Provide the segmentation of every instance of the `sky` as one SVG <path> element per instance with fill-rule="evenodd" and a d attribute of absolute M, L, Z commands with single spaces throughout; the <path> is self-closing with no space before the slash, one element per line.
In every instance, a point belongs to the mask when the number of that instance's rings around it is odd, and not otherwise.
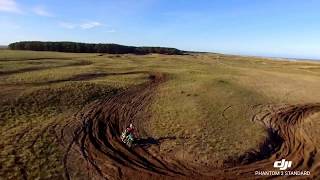
<path fill-rule="evenodd" d="M 6 45 L 12 42 L 30 40 L 53 41 L 70 41 L 94 43 L 114 43 L 139 46 L 160 46 L 173 47 L 185 50 L 204 51 L 245 55 L 277 57 L 320 59 L 320 0 L 315 0 L 0 0 L 0 45 Z"/>

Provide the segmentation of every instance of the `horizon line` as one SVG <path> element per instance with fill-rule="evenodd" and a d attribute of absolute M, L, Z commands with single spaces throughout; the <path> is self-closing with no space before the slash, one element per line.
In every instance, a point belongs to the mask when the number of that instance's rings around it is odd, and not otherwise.
<path fill-rule="evenodd" d="M 235 56 L 251 57 L 260 58 L 266 58 L 274 60 L 292 60 L 313 61 L 320 61 L 320 58 L 318 57 L 306 57 L 288 56 L 284 56 L 278 55 L 280 56 L 268 55 L 258 55 L 261 53 L 247 53 L 225 52 L 217 50 L 218 51 L 211 51 L 191 50 L 185 50 L 178 48 L 170 46 L 166 46 L 170 48 L 175 48 L 182 51 L 197 53 L 208 53 L 219 54 Z M 30 41 L 49 42 L 74 42 L 78 43 L 97 44 L 116 44 L 118 43 L 89 43 L 85 42 L 67 41 L 44 41 L 34 40 L 30 40 Z M 6 45 L 0 44 L 0 47 L 6 47 L 8 48 L 11 43 L 10 43 Z M 151 47 L 164 47 L 162 46 L 148 46 Z M 137 46 L 140 47 L 149 47 L 147 46 Z M 19 42 L 27 42 L 25 41 L 16 41 Z M 131 45 L 124 45 L 125 46 L 133 46 Z M 123 44 L 117 44 L 119 45 L 123 45 Z M 15 43 L 17 42 L 12 42 Z"/>

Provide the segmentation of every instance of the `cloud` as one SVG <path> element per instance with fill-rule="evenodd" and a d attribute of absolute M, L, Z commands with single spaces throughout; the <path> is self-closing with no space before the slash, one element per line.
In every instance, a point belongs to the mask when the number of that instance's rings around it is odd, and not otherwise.
<path fill-rule="evenodd" d="M 54 17 L 54 15 L 48 11 L 47 10 L 45 6 L 43 6 L 39 5 L 32 8 L 24 7 L 22 11 L 22 9 L 20 5 L 14 0 L 0 0 L 0 13 L 1 11 L 4 12 L 15 13 L 22 14 L 30 12 L 32 12 L 37 15 L 41 16 L 50 17 Z"/>
<path fill-rule="evenodd" d="M 80 23 L 76 24 L 78 23 L 63 22 L 59 22 L 59 26 L 60 26 L 67 29 L 73 29 L 78 28 L 86 30 L 89 29 L 95 28 L 101 26 L 103 26 L 103 24 L 99 22 L 95 21 L 89 21 L 91 22 Z"/>
<path fill-rule="evenodd" d="M 64 22 L 59 22 L 59 25 L 64 28 L 69 29 L 73 29 L 77 27 L 78 26 L 72 23 Z"/>
<path fill-rule="evenodd" d="M 15 1 L 16 0 L 0 0 L 0 11 L 14 13 L 22 13 L 22 12 L 18 5 Z"/>
<path fill-rule="evenodd" d="M 40 16 L 51 17 L 55 16 L 51 13 L 49 12 L 48 12 L 45 6 L 44 6 L 38 5 L 40 6 L 36 6 L 31 10 L 36 14 Z"/>
<path fill-rule="evenodd" d="M 99 22 L 93 21 L 92 22 L 88 22 L 81 24 L 80 25 L 81 28 L 84 29 L 90 29 L 101 26 L 103 25 Z"/>

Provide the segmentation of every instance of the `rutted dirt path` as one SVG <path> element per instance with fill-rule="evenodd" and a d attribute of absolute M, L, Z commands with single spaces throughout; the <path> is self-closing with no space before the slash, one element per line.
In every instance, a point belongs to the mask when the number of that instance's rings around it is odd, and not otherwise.
<path fill-rule="evenodd" d="M 274 161 L 284 159 L 292 161 L 292 167 L 287 171 L 310 171 L 311 176 L 305 176 L 302 178 L 314 178 L 320 176 L 320 163 L 319 144 L 314 142 L 320 139 L 315 133 L 315 128 L 319 128 L 319 126 L 313 126 L 314 123 L 319 121 L 320 103 L 313 104 L 289 105 L 284 105 L 276 107 L 270 105 L 268 106 L 263 106 L 253 107 L 260 110 L 252 119 L 253 120 L 263 124 L 268 130 L 268 137 L 261 147 L 259 151 L 251 151 L 245 154 L 240 160 L 245 160 L 241 162 L 247 165 L 239 165 L 232 168 L 225 169 L 227 174 L 230 172 L 234 172 L 240 177 L 254 177 L 258 178 L 260 176 L 254 176 L 254 171 L 271 171 L 278 170 L 273 167 Z M 296 178 L 301 179 L 301 176 L 295 176 Z M 315 119 L 313 115 L 318 115 Z M 278 178 L 284 178 L 279 176 L 278 176 Z M 265 179 L 267 176 L 263 176 Z"/>
<path fill-rule="evenodd" d="M 224 178 L 260 178 L 254 175 L 255 171 L 275 170 L 273 164 L 275 160 L 284 159 L 293 161 L 293 167 L 289 170 L 310 170 L 313 178 L 320 174 L 320 157 L 317 146 L 312 139 L 316 137 L 312 130 L 306 132 L 304 119 L 320 111 L 320 104 L 292 105 L 285 105 L 276 108 L 273 106 L 256 106 L 252 108 L 258 111 L 252 120 L 262 124 L 268 129 L 269 135 L 268 139 L 262 144 L 260 150 L 247 152 L 243 156 L 235 158 L 232 165 L 217 168 L 209 167 L 197 167 L 166 157 L 160 156 L 156 149 L 151 147 L 147 149 L 138 146 L 131 150 L 121 143 L 119 137 L 122 130 L 131 122 L 135 124 L 138 128 L 138 135 L 144 135 L 143 127 L 139 127 L 140 121 L 145 120 L 144 109 L 151 103 L 154 91 L 156 90 L 157 86 L 166 80 L 165 75 L 158 73 L 150 75 L 150 81 L 146 83 L 132 88 L 108 99 L 96 101 L 87 106 L 79 113 L 61 130 L 61 134 L 66 150 L 64 157 L 65 175 L 66 179 L 73 179 L 76 171 L 82 171 L 83 179 L 156 179 L 197 178 L 201 179 Z"/>
<path fill-rule="evenodd" d="M 80 66 L 91 65 L 92 63 L 93 62 L 83 60 L 78 62 L 62 65 L 51 67 L 32 67 L 19 69 L 6 71 L 0 71 L 0 76 L 6 76 L 20 73 L 31 72 L 43 70 L 47 70 L 57 68 L 71 67 L 76 66 Z M 3 61 L 5 60 L 0 60 Z"/>
<path fill-rule="evenodd" d="M 67 179 L 72 178 L 69 167 L 69 160 L 80 154 L 81 158 L 86 164 L 88 171 L 93 171 L 93 173 L 88 174 L 89 178 L 99 177 L 105 179 L 113 179 L 136 176 L 140 176 L 148 179 L 155 176 L 161 177 L 181 175 L 185 170 L 182 165 L 174 161 L 166 160 L 162 157 L 159 157 L 154 153 L 139 147 L 134 148 L 134 150 L 130 150 L 120 141 L 119 137 L 122 130 L 131 122 L 139 126 L 139 120 L 143 120 L 143 111 L 150 102 L 155 89 L 161 82 L 165 81 L 165 76 L 161 74 L 150 75 L 150 82 L 130 89 L 104 101 L 97 101 L 86 107 L 84 111 L 78 114 L 72 122 L 64 129 L 63 133 L 64 139 L 68 142 L 67 149 L 64 159 L 65 167 L 65 175 Z M 142 133 L 137 131 L 137 134 Z"/>

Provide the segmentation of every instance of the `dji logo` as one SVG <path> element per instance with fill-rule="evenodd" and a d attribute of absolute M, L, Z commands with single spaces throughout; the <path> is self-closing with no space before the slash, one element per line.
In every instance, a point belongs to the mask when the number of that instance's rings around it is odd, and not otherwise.
<path fill-rule="evenodd" d="M 292 161 L 287 161 L 284 159 L 280 160 L 282 161 L 275 161 L 273 166 L 276 168 L 280 168 L 280 170 L 286 170 L 286 169 L 291 167 L 292 163 Z"/>

